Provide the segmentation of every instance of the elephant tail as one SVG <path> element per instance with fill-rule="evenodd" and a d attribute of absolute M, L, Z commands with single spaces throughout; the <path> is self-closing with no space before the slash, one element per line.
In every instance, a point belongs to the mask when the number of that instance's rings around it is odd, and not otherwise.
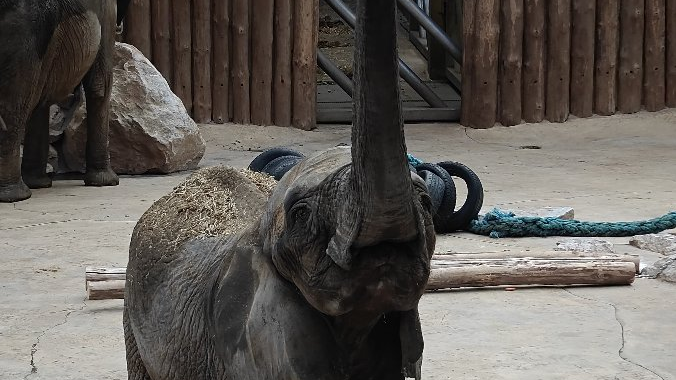
<path fill-rule="evenodd" d="M 2 115 L 0 115 L 0 131 L 6 132 L 8 130 L 6 125 L 2 117 Z"/>

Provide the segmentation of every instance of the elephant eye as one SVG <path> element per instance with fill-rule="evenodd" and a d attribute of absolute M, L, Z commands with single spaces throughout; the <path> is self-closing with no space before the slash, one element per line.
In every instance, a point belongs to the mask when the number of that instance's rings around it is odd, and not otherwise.
<path fill-rule="evenodd" d="M 307 205 L 303 204 L 301 205 L 297 205 L 292 208 L 289 213 L 290 221 L 292 225 L 304 224 L 308 223 L 311 216 L 311 210 Z"/>

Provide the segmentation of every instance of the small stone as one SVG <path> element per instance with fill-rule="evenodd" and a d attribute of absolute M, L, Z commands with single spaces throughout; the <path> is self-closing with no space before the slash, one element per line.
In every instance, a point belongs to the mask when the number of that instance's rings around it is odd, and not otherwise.
<path fill-rule="evenodd" d="M 615 253 L 614 246 L 611 242 L 604 240 L 589 238 L 570 238 L 556 243 L 557 247 L 553 250 L 560 251 L 569 251 L 581 253 Z"/>
<path fill-rule="evenodd" d="M 661 233 L 657 234 L 639 235 L 632 237 L 629 243 L 637 248 L 666 255 L 676 254 L 676 236 L 669 233 Z"/>
<path fill-rule="evenodd" d="M 508 210 L 514 213 L 518 217 L 532 217 L 553 218 L 557 218 L 561 219 L 570 220 L 574 219 L 574 209 L 570 207 L 542 207 L 544 208 L 530 209 L 520 209 Z"/>

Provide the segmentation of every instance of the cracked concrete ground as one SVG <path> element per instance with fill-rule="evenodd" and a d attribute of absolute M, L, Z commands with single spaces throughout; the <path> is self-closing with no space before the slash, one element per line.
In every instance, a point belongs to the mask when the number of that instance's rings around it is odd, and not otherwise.
<path fill-rule="evenodd" d="M 136 220 L 155 201 L 185 177 L 187 172 L 174 175 L 122 177 L 120 186 L 113 188 L 85 188 L 79 180 L 58 180 L 51 189 L 37 190 L 28 202 L 0 205 L 0 257 L 4 265 L 0 277 L 0 379 L 126 379 L 122 325 L 122 300 L 85 301 L 84 270 L 86 266 L 126 266 L 129 239 Z M 676 305 L 673 301 L 676 285 L 640 278 L 633 285 L 620 287 L 524 288 L 509 292 L 495 289 L 445 291 L 425 294 L 420 305 L 426 343 L 424 379 L 624 379 L 629 380 L 676 379 Z M 412 125 L 407 127 L 408 151 L 425 161 L 458 160 L 472 167 L 482 179 L 486 190 L 484 210 L 495 207 L 573 206 L 577 219 L 611 221 L 650 219 L 676 209 L 676 111 L 669 111 L 571 121 L 564 124 L 538 124 L 486 130 L 467 130 L 456 125 Z M 202 127 L 209 147 L 202 165 L 225 164 L 243 168 L 263 149 L 277 145 L 293 146 L 306 153 L 349 142 L 349 128 L 328 126 L 313 132 L 231 125 Z M 464 233 L 439 236 L 437 251 L 476 252 L 520 251 L 553 248 L 559 239 L 491 239 Z M 654 262 L 660 256 L 628 246 L 629 238 L 613 238 L 617 252 L 638 252 L 646 263 Z M 520 149 L 536 145 L 542 149 Z"/>

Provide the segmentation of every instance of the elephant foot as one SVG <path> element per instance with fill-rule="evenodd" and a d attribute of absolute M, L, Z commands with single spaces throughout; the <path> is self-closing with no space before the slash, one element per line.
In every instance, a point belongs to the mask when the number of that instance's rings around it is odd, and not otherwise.
<path fill-rule="evenodd" d="M 0 202 L 6 203 L 10 203 L 22 201 L 30 198 L 32 194 L 30 190 L 23 181 L 19 181 L 21 182 L 8 185 L 0 185 Z"/>
<path fill-rule="evenodd" d="M 84 180 L 86 186 L 117 186 L 119 183 L 119 177 L 115 174 L 111 168 L 105 169 L 91 169 L 87 170 Z"/>
<path fill-rule="evenodd" d="M 22 177 L 25 184 L 31 189 L 48 188 L 52 186 L 52 179 L 45 173 L 36 174 L 26 173 L 22 173 Z"/>

